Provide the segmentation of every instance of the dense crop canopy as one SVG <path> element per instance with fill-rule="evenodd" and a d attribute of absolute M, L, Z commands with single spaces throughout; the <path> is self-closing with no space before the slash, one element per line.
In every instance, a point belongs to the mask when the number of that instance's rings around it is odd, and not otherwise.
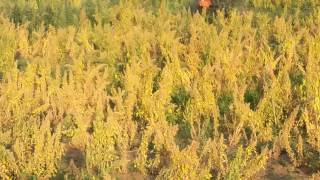
<path fill-rule="evenodd" d="M 0 179 L 53 178 L 98 179 L 127 178 L 174 179 L 257 179 L 270 164 L 284 156 L 293 168 L 303 167 L 308 170 L 308 176 L 319 177 L 316 173 L 320 168 L 320 5 L 317 0 L 280 0 L 276 1 L 262 0 L 216 0 L 208 11 L 197 12 L 190 10 L 193 2 L 185 0 L 29 0 L 0 0 Z"/>

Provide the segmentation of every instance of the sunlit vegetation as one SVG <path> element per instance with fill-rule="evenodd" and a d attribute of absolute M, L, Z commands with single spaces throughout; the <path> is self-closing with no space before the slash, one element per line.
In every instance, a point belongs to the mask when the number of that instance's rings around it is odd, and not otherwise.
<path fill-rule="evenodd" d="M 138 175 L 146 179 L 253 179 L 267 168 L 269 162 L 276 160 L 283 154 L 288 155 L 291 166 L 308 168 L 310 177 L 319 178 L 320 162 L 320 4 L 317 0 L 216 0 L 212 8 L 200 13 L 191 9 L 192 2 L 186 0 L 0 0 L 0 179 L 94 179 L 116 179 L 123 175 Z"/>

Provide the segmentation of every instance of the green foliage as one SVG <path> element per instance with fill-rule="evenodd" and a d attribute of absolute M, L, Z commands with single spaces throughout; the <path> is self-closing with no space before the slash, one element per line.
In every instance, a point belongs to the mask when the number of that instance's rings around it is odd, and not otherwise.
<path fill-rule="evenodd" d="M 245 102 L 250 104 L 250 108 L 253 110 L 255 110 L 257 107 L 260 100 L 260 96 L 261 96 L 259 92 L 256 90 L 247 90 L 245 93 L 244 97 Z"/>
<path fill-rule="evenodd" d="M 233 102 L 233 97 L 232 92 L 223 92 L 218 99 L 218 104 L 221 115 L 224 115 L 230 111 L 230 106 Z"/>
<path fill-rule="evenodd" d="M 182 109 L 183 111 L 186 107 L 187 103 L 189 99 L 190 98 L 188 94 L 184 88 L 179 88 L 173 92 L 172 97 L 172 103 L 176 105 L 177 107 Z"/>

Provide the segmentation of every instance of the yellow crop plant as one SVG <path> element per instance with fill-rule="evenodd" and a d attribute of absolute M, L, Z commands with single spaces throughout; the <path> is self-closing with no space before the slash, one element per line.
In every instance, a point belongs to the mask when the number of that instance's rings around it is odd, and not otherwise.
<path fill-rule="evenodd" d="M 161 0 L 0 0 L 0 179 L 173 179 L 193 179 L 255 179 L 268 168 L 269 164 L 286 154 L 290 165 L 296 168 L 304 167 L 309 170 L 308 177 L 319 178 L 320 162 L 320 4 L 317 0 L 292 0 L 270 1 L 263 0 L 215 1 L 213 10 L 200 12 L 192 11 L 188 0 L 171 1 Z"/>

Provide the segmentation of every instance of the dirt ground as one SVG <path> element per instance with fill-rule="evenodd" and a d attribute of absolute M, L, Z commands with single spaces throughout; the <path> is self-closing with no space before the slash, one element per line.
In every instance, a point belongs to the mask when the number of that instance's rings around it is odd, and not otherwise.
<path fill-rule="evenodd" d="M 289 157 L 285 154 L 284 154 L 280 156 L 278 160 L 271 160 L 265 170 L 255 177 L 253 178 L 254 180 L 258 179 L 265 180 L 308 180 L 312 178 L 312 172 L 309 168 L 305 167 L 295 168 L 290 162 Z"/>
<path fill-rule="evenodd" d="M 289 157 L 285 154 L 281 154 L 278 160 L 271 160 L 268 164 L 266 168 L 261 172 L 252 178 L 252 180 L 310 180 L 308 179 L 316 180 L 320 180 L 320 176 L 312 178 L 312 172 L 309 168 L 305 167 L 295 168 L 290 162 Z M 113 174 L 108 177 L 105 177 L 106 180 L 143 180 L 151 180 L 155 178 L 146 177 L 138 172 L 128 172 L 121 174 Z M 79 167 L 83 160 L 82 155 L 75 149 L 70 148 L 68 159 L 81 159 L 77 161 L 74 161 L 75 165 Z M 132 162 L 135 156 L 135 151 L 128 153 L 127 158 Z"/>
<path fill-rule="evenodd" d="M 320 177 L 316 178 L 312 178 L 312 171 L 306 167 L 294 168 L 290 163 L 288 156 L 284 155 L 281 155 L 278 160 L 274 160 L 270 161 L 266 169 L 260 173 L 256 176 L 251 179 L 254 180 L 308 180 L 312 179 L 315 180 L 320 180 Z M 136 172 L 131 172 L 133 173 L 121 174 L 116 175 L 116 179 L 119 180 L 150 180 L 153 178 L 149 178 L 145 177 L 141 174 Z"/>

